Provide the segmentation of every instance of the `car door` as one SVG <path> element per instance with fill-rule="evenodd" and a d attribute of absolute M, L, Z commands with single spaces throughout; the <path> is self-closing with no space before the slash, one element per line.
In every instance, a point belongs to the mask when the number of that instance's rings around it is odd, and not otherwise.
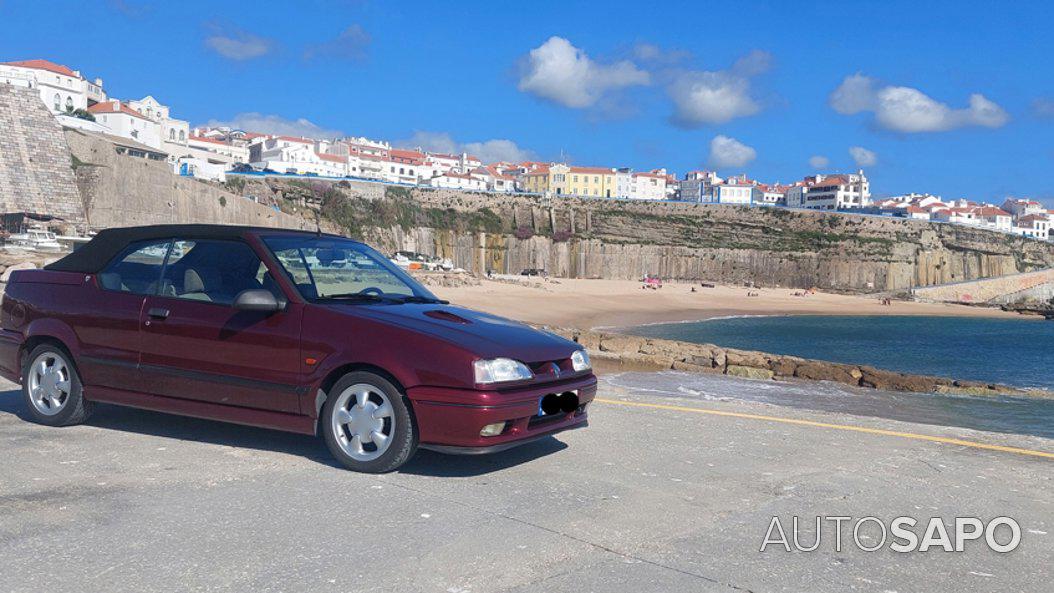
<path fill-rule="evenodd" d="M 81 352 L 78 362 L 84 383 L 89 387 L 96 386 L 131 391 L 140 391 L 142 384 L 138 369 L 141 344 L 140 328 L 143 306 L 147 295 L 155 291 L 159 282 L 170 239 L 134 243 L 125 248 L 105 269 L 94 276 L 96 290 L 85 291 L 85 302 L 80 307 L 84 313 L 70 320 L 81 344 Z"/>
<path fill-rule="evenodd" d="M 178 239 L 173 242 L 156 294 L 147 297 L 143 308 L 141 369 L 148 380 L 150 393 L 162 396 L 197 400 L 226 405 L 293 413 L 299 413 L 300 345 L 301 307 L 290 302 L 282 312 L 237 311 L 232 305 L 238 293 L 251 287 L 271 290 L 282 303 L 286 298 L 252 248 L 243 241 Z"/>

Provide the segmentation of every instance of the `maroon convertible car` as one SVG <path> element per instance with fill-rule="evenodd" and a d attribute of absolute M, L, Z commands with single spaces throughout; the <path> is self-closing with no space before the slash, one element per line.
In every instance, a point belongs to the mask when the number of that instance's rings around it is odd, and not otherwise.
<path fill-rule="evenodd" d="M 335 457 L 349 469 L 368 472 L 391 471 L 407 461 L 418 446 L 445 452 L 476 453 L 497 451 L 587 423 L 586 406 L 595 396 L 596 382 L 586 353 L 578 344 L 506 319 L 446 304 L 370 247 L 342 237 L 308 232 L 213 225 L 165 225 L 105 230 L 80 249 L 43 269 L 13 272 L 3 299 L 0 335 L 0 375 L 20 383 L 32 419 L 58 427 L 85 421 L 97 401 L 322 436 Z"/>

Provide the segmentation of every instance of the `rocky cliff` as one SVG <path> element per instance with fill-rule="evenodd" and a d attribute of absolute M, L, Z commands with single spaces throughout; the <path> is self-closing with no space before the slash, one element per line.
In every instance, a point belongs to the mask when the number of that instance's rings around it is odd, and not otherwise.
<path fill-rule="evenodd" d="M 249 182 L 243 191 L 275 198 L 290 209 L 314 204 L 334 224 L 386 250 L 407 249 L 451 258 L 457 265 L 478 272 L 516 273 L 525 268 L 544 268 L 557 277 L 636 279 L 647 273 L 673 279 L 735 283 L 754 282 L 765 286 L 806 287 L 850 291 L 899 291 L 917 287 L 1009 274 L 1054 266 L 1054 244 L 963 226 L 870 216 L 714 205 L 543 198 L 518 195 L 497 195 L 351 182 L 303 182 L 271 178 Z"/>

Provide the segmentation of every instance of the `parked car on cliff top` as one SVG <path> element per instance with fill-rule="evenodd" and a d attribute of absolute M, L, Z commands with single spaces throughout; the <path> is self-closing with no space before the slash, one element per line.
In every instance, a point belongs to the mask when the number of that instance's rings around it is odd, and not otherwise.
<path fill-rule="evenodd" d="M 587 405 L 594 397 L 597 385 L 585 351 L 577 344 L 516 322 L 446 304 L 367 245 L 343 237 L 296 231 L 211 225 L 167 225 L 104 230 L 79 250 L 42 269 L 12 273 L 0 314 L 0 375 L 19 382 L 32 420 L 58 427 L 85 421 L 97 401 L 322 436 L 334 456 L 349 469 L 370 472 L 390 471 L 407 462 L 418 446 L 452 453 L 493 452 L 587 424 Z"/>

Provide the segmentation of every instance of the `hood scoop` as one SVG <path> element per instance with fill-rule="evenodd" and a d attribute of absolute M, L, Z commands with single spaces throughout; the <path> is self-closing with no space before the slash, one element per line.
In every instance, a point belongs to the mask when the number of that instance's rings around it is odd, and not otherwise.
<path fill-rule="evenodd" d="M 423 313 L 426 316 L 434 319 L 461 324 L 468 324 L 472 323 L 470 320 L 456 314 L 442 310 L 430 310 Z"/>

